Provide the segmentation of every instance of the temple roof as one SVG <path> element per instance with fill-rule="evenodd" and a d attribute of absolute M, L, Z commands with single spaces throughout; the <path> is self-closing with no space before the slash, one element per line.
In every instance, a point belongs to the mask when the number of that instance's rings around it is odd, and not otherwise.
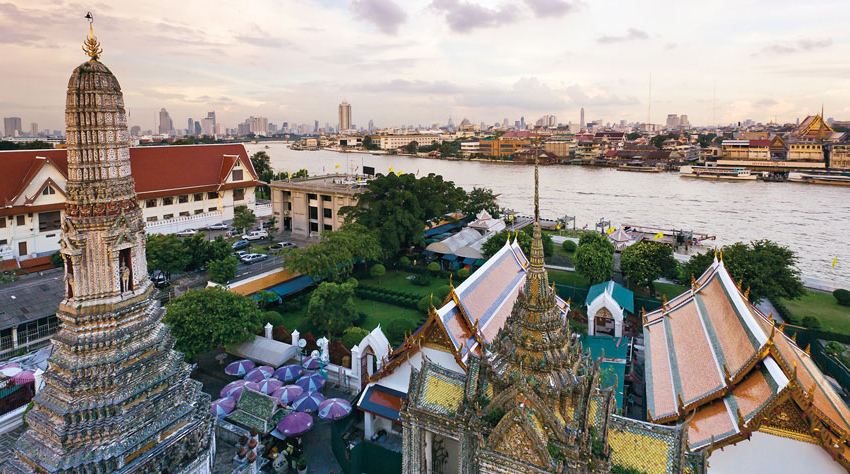
<path fill-rule="evenodd" d="M 716 260 L 695 283 L 693 288 L 644 317 L 644 338 L 646 350 L 646 384 L 648 417 L 657 423 L 689 419 L 689 448 L 695 450 L 735 441 L 744 437 L 773 412 L 767 409 L 790 397 L 806 412 L 821 421 L 837 437 L 850 436 L 850 409 L 830 385 L 807 351 L 800 348 L 771 320 L 752 305 L 732 280 L 722 261 Z"/>
<path fill-rule="evenodd" d="M 598 297 L 603 296 L 609 297 L 619 306 L 630 313 L 634 313 L 634 295 L 632 291 L 613 281 L 608 281 L 591 286 L 585 299 L 588 306 Z"/>

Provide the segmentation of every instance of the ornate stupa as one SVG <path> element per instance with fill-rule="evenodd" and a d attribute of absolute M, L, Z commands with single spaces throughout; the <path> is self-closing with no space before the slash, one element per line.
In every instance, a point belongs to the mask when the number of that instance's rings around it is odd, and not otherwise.
<path fill-rule="evenodd" d="M 65 296 L 57 314 L 62 328 L 52 341 L 55 348 L 43 377 L 44 384 L 25 420 L 29 426 L 17 443 L 14 455 L 2 468 L 9 473 L 210 472 L 212 435 L 208 396 L 200 391 L 200 383 L 189 378 L 190 368 L 173 348 L 175 341 L 161 319 L 164 311 L 152 297 L 152 286 L 147 277 L 144 224 L 136 196 L 131 170 L 123 97 L 117 78 L 99 60 L 101 47 L 91 31 L 83 49 L 91 59 L 75 69 L 69 80 L 66 107 L 68 162 L 67 201 L 61 246 L 65 269 Z"/>

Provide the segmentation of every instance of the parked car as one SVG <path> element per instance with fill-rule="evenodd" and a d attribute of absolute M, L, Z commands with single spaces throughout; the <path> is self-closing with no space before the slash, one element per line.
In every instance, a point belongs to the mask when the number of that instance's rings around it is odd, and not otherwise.
<path fill-rule="evenodd" d="M 249 254 L 249 252 L 243 250 L 239 250 L 234 253 L 236 257 L 240 260 L 242 259 L 242 257 Z"/>
<path fill-rule="evenodd" d="M 238 240 L 231 245 L 233 250 L 239 250 L 250 247 L 250 242 L 246 240 Z"/>
<path fill-rule="evenodd" d="M 220 222 L 208 226 L 207 229 L 210 230 L 228 230 L 229 226 L 226 224 Z"/>
<path fill-rule="evenodd" d="M 165 274 L 158 271 L 151 275 L 150 280 L 154 283 L 155 288 L 162 289 L 167 287 L 171 285 L 171 281 L 167 278 Z"/>
<path fill-rule="evenodd" d="M 258 230 L 256 231 L 252 231 L 242 236 L 242 239 L 249 240 L 259 240 L 264 238 L 268 238 L 268 232 L 264 230 Z"/>
<path fill-rule="evenodd" d="M 291 242 L 276 242 L 269 247 L 269 251 L 276 252 L 280 251 L 285 248 L 289 249 L 294 248 L 298 248 L 296 247 L 298 246 Z"/>
<path fill-rule="evenodd" d="M 242 262 L 246 264 L 253 264 L 253 263 L 265 260 L 269 257 L 264 254 L 252 253 L 246 255 L 241 258 Z"/>
<path fill-rule="evenodd" d="M 176 235 L 181 236 L 191 236 L 197 234 L 199 231 L 196 229 L 188 228 L 190 229 L 185 229 L 176 233 Z"/>

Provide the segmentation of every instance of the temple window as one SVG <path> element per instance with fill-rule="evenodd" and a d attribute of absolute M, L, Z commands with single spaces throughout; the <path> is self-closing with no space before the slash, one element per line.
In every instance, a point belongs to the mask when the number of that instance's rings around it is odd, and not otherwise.
<path fill-rule="evenodd" d="M 122 292 L 133 292 L 133 280 L 132 267 L 131 248 L 126 248 L 119 251 L 119 274 L 121 289 Z"/>
<path fill-rule="evenodd" d="M 233 192 L 233 200 L 236 201 L 240 201 L 244 199 L 244 189 L 234 189 Z"/>
<path fill-rule="evenodd" d="M 173 197 L 167 197 L 163 198 L 163 205 L 172 205 L 173 203 Z"/>
<path fill-rule="evenodd" d="M 42 195 L 46 196 L 50 195 L 54 195 L 56 192 L 53 188 L 53 187 L 48 185 L 42 192 Z"/>
<path fill-rule="evenodd" d="M 155 199 L 147 199 L 145 203 L 146 208 L 152 208 L 157 206 L 157 200 Z"/>
<path fill-rule="evenodd" d="M 188 195 L 180 195 L 178 198 L 178 202 L 182 204 L 183 203 L 187 203 L 189 199 Z"/>
<path fill-rule="evenodd" d="M 232 180 L 235 181 L 241 181 L 243 178 L 243 170 L 239 169 L 234 169 L 232 172 Z"/>

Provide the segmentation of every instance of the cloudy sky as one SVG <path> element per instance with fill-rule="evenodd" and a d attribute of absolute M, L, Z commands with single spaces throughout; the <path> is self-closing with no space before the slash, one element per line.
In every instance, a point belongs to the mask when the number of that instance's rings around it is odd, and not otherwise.
<path fill-rule="evenodd" d="M 0 0 L 0 116 L 22 116 L 25 130 L 31 121 L 50 128 L 62 128 L 66 82 L 73 68 L 86 59 L 79 47 L 87 33 L 86 10 L 95 14 L 95 33 L 105 49 L 101 60 L 119 77 L 133 124 L 152 129 L 157 111 L 163 106 L 170 111 L 176 127 L 185 127 L 187 116 L 199 120 L 211 109 L 228 128 L 250 115 L 266 116 L 273 122 L 336 124 L 336 105 L 345 98 L 352 104 L 354 123 L 364 127 L 370 118 L 377 126 L 445 123 L 450 115 L 456 123 L 466 116 L 475 123 L 537 118 L 554 113 L 562 123 L 577 122 L 581 105 L 585 107 L 587 119 L 646 121 L 650 74 L 652 78 L 652 122 L 662 122 L 668 113 L 688 114 L 693 125 L 746 120 L 791 122 L 825 105 L 826 115 L 850 120 L 850 40 L 846 0 L 625 1 L 603 0 L 197 0 L 94 1 Z"/>

